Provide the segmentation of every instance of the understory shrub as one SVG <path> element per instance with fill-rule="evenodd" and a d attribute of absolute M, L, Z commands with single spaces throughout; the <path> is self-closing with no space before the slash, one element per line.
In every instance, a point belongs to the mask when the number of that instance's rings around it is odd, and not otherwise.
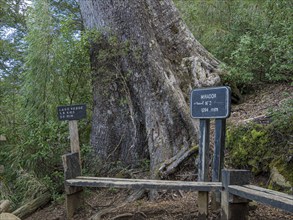
<path fill-rule="evenodd" d="M 234 168 L 251 169 L 254 174 L 268 173 L 273 166 L 277 166 L 281 174 L 293 185 L 293 135 L 293 99 L 291 98 L 286 101 L 278 111 L 269 111 L 269 124 L 262 124 L 254 123 L 244 124 L 236 127 L 231 125 L 227 130 L 226 146 L 228 151 L 228 155 L 227 159 L 228 165 Z"/>
<path fill-rule="evenodd" d="M 222 62 L 224 63 L 223 68 L 227 74 L 224 76 L 226 81 L 235 83 L 240 87 L 250 84 L 261 82 L 278 82 L 283 81 L 288 82 L 292 82 L 292 76 L 293 65 L 292 61 L 293 55 L 293 46 L 292 42 L 293 30 L 293 9 L 293 1 L 289 0 L 265 0 L 261 1 L 223 0 L 198 1 L 190 0 L 180 1 L 175 2 L 185 21 L 197 40 Z"/>

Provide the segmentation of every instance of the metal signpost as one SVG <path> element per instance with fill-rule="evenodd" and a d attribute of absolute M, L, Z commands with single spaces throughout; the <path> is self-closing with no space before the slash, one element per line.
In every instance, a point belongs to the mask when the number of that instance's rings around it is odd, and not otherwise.
<path fill-rule="evenodd" d="M 217 182 L 221 181 L 221 171 L 223 167 L 224 147 L 225 141 L 226 119 L 230 116 L 231 108 L 231 91 L 229 87 L 221 86 L 223 87 L 215 87 L 196 89 L 191 92 L 191 101 L 190 105 L 191 109 L 191 114 L 192 118 L 200 119 L 199 153 L 198 176 L 198 181 L 204 182 L 208 181 L 209 150 L 210 121 L 210 119 L 215 119 L 215 136 L 214 153 L 212 169 L 212 181 Z M 207 205 L 203 207 L 199 207 L 199 219 L 207 219 L 208 192 L 199 192 L 199 200 L 204 200 L 203 204 Z M 220 204 L 220 196 L 219 194 L 215 196 L 216 198 L 216 203 Z"/>
<path fill-rule="evenodd" d="M 78 125 L 77 120 L 79 120 L 86 117 L 86 105 L 82 104 L 82 105 L 59 106 L 57 107 L 58 117 L 61 121 L 67 120 L 69 124 L 70 139 L 71 153 L 77 152 L 80 154 L 79 136 L 78 131 Z"/>

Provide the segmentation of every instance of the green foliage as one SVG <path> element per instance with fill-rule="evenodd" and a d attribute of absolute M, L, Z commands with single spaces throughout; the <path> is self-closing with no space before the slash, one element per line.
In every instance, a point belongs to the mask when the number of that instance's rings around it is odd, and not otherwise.
<path fill-rule="evenodd" d="M 48 1 L 44 0 L 37 0 L 30 14 L 28 24 L 29 33 L 26 39 L 28 43 L 28 49 L 26 59 L 26 69 L 23 91 L 23 115 L 24 121 L 27 127 L 24 131 L 24 141 L 19 147 L 23 152 L 22 157 L 26 156 L 29 158 L 23 158 L 19 161 L 27 161 L 23 166 L 29 168 L 39 174 L 41 169 L 45 175 L 53 171 L 53 167 L 60 162 L 60 157 L 66 146 L 68 145 L 66 124 L 57 121 L 56 112 L 56 107 L 61 104 L 86 103 L 90 107 L 89 101 L 91 100 L 90 69 L 86 38 L 74 29 L 72 18 L 64 18 L 60 21 L 58 33 L 55 30 L 56 25 L 54 22 Z M 87 128 L 88 124 L 84 121 L 81 125 L 81 131 Z"/>
<path fill-rule="evenodd" d="M 37 178 L 33 175 L 22 170 L 17 176 L 16 182 L 12 189 L 17 192 L 19 192 L 13 195 L 14 203 L 19 203 L 19 201 L 27 201 L 33 199 L 37 197 L 39 193 L 42 193 L 46 191 L 46 186 Z"/>
<path fill-rule="evenodd" d="M 45 123 L 51 115 L 48 115 L 53 111 L 53 107 L 48 104 L 52 103 L 56 97 L 56 95 L 48 91 L 55 91 L 53 82 L 55 73 L 52 61 L 54 54 L 52 43 L 55 34 L 53 30 L 53 20 L 51 15 L 48 1 L 39 0 L 35 2 L 34 7 L 30 10 L 27 24 L 28 26 L 28 34 L 25 40 L 28 42 L 28 46 L 25 65 L 26 67 L 22 92 L 26 100 L 24 100 L 26 107 L 25 117 L 26 115 L 28 120 L 32 118 L 40 120 Z"/>
<path fill-rule="evenodd" d="M 293 120 L 293 98 L 289 95 L 291 94 L 287 94 L 288 97 L 286 99 L 282 101 L 281 106 L 282 106 L 279 110 L 275 111 L 274 110 L 270 110 L 269 113 L 273 120 L 272 122 L 273 126 L 280 128 L 283 130 L 287 129 L 292 124 Z"/>
<path fill-rule="evenodd" d="M 23 57 L 25 45 L 23 41 L 23 37 L 26 31 L 25 20 L 24 18 L 26 13 L 27 7 L 26 3 L 22 0 L 18 1 L 8 0 L 0 0 L 0 135 L 9 130 L 11 134 L 15 135 L 19 118 L 17 113 L 19 108 L 19 100 L 20 98 L 18 93 L 21 86 L 21 74 L 23 71 Z"/>
<path fill-rule="evenodd" d="M 279 158 L 278 160 L 274 160 L 271 164 L 271 168 L 275 167 L 281 175 L 285 177 L 286 181 L 288 181 L 292 187 L 293 183 L 293 171 L 292 173 L 293 167 L 293 163 L 292 159 L 289 161 L 284 158 Z M 281 191 L 283 191 L 285 189 L 283 188 L 282 187 L 275 185 L 277 184 L 270 183 L 269 188 Z M 292 188 L 286 189 L 286 187 L 285 190 L 285 191 L 289 194 L 292 194 Z M 293 152 L 293 151 L 292 148 L 289 152 L 292 156 Z"/>
<path fill-rule="evenodd" d="M 269 138 L 267 133 L 263 131 L 263 126 L 255 124 L 251 124 L 250 126 L 243 126 L 236 128 L 233 127 L 228 129 L 227 134 L 227 148 L 229 151 L 229 158 L 230 162 L 235 168 L 235 166 L 243 168 L 251 168 L 253 173 L 258 173 L 262 171 L 267 172 L 269 171 L 269 163 L 272 158 L 271 152 L 267 151 L 267 146 L 269 142 Z"/>
<path fill-rule="evenodd" d="M 249 168 L 256 174 L 269 172 L 270 168 L 275 165 L 281 167 L 280 172 L 290 179 L 292 185 L 292 176 L 287 174 L 292 173 L 293 165 L 293 145 L 292 147 L 293 139 L 292 135 L 293 131 L 293 100 L 292 98 L 286 101 L 279 110 L 270 112 L 272 122 L 267 125 L 263 125 L 252 123 L 235 127 L 230 127 L 227 131 L 227 148 L 229 152 L 228 160 L 230 165 L 239 168 Z"/>
<path fill-rule="evenodd" d="M 0 126 L 0 134 L 4 134 L 8 139 L 0 149 L 0 162 L 6 164 L 5 173 L 1 176 L 5 185 L 5 191 L 1 192 L 0 198 L 9 197 L 18 205 L 29 198 L 25 193 L 30 187 L 37 186 L 30 181 L 39 181 L 46 189 L 51 191 L 54 198 L 59 198 L 58 193 L 63 187 L 63 173 L 60 156 L 69 150 L 68 123 L 57 121 L 56 106 L 77 103 L 85 103 L 91 110 L 91 95 L 90 64 L 88 50 L 88 36 L 78 29 L 75 20 L 76 14 L 66 17 L 62 15 L 58 17 L 53 12 L 55 8 L 46 0 L 36 0 L 29 12 L 27 23 L 28 33 L 24 40 L 27 46 L 25 53 L 25 65 L 21 72 L 14 74 L 10 70 L 4 77 L 0 77 L 0 105 L 1 109 Z M 85 119 L 79 122 L 80 142 L 88 144 L 90 125 L 89 120 Z M 88 112 L 89 117 L 92 112 Z"/>
<path fill-rule="evenodd" d="M 227 0 L 192 1 L 193 0 L 179 1 L 175 1 L 185 20 L 197 39 L 213 54 L 226 64 L 222 67 L 228 72 L 224 80 L 235 82 L 239 85 L 260 81 L 268 81 L 272 82 L 281 81 L 292 81 L 292 70 L 293 46 L 292 42 L 293 30 L 292 12 L 293 2 L 289 0 L 241 1 L 237 0 L 233 1 Z"/>

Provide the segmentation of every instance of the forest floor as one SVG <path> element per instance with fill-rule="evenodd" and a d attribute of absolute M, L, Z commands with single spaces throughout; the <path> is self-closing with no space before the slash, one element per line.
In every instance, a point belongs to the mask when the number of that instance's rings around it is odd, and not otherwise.
<path fill-rule="evenodd" d="M 85 189 L 85 201 L 83 206 L 74 217 L 75 220 L 84 220 L 89 219 L 97 213 L 104 213 L 100 219 L 124 220 L 128 219 L 137 220 L 149 219 L 164 220 L 181 220 L 197 219 L 198 213 L 197 196 L 197 192 L 170 191 L 159 191 L 159 198 L 155 201 L 149 201 L 146 196 L 141 199 L 129 203 L 125 203 L 126 199 L 132 194 L 131 190 L 110 189 Z M 244 97 L 245 99 L 244 103 L 232 106 L 232 110 L 231 117 L 228 119 L 227 124 L 236 124 L 243 123 L 260 118 L 266 114 L 269 109 L 277 109 L 285 99 L 293 96 L 293 87 L 286 84 L 273 85 L 260 85 Z M 257 220 L 266 219 L 271 220 L 293 219 L 293 213 L 287 213 L 277 209 L 259 204 L 253 203 L 250 210 L 250 220 Z M 61 220 L 66 219 L 64 203 L 62 199 L 62 202 L 47 205 L 30 216 L 25 220 Z M 195 180 L 194 170 L 182 169 L 175 179 Z M 267 177 L 258 177 L 253 180 L 253 184 L 266 186 L 268 182 Z M 211 212 L 210 219 L 218 219 L 220 213 L 219 210 Z M 142 177 L 146 173 L 140 173 Z"/>

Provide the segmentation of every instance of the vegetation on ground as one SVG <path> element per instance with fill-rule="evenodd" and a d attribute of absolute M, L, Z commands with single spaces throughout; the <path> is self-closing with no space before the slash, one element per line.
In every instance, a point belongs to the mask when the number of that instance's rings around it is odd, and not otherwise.
<path fill-rule="evenodd" d="M 266 118 L 261 122 L 248 122 L 250 123 L 236 126 L 230 126 L 227 131 L 227 141 L 226 146 L 229 153 L 227 157 L 228 159 L 227 163 L 234 168 L 249 169 L 256 175 L 269 175 L 272 168 L 276 167 L 281 174 L 293 185 L 293 143 L 293 98 L 288 98 L 282 105 L 280 109 L 278 110 L 268 112 Z"/>

